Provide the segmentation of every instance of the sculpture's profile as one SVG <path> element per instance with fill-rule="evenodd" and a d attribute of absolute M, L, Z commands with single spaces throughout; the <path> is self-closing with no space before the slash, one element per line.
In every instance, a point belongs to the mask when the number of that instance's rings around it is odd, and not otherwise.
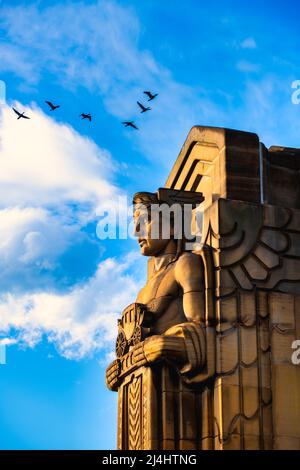
<path fill-rule="evenodd" d="M 134 217 L 141 253 L 149 258 L 147 283 L 140 291 L 135 302 L 125 309 L 119 322 L 116 350 L 117 357 L 107 369 L 106 381 L 110 390 L 118 390 L 118 449 L 300 449 L 300 367 L 291 363 L 293 341 L 300 338 L 300 188 L 299 180 L 300 150 L 271 147 L 268 151 L 254 134 L 215 128 L 195 127 L 190 132 L 165 186 L 156 193 L 137 193 L 134 197 Z M 151 206 L 171 205 L 178 203 L 184 212 L 187 202 L 203 212 L 202 245 L 189 250 L 184 236 L 176 237 L 173 217 L 168 237 L 162 232 L 163 216 L 153 221 Z"/>

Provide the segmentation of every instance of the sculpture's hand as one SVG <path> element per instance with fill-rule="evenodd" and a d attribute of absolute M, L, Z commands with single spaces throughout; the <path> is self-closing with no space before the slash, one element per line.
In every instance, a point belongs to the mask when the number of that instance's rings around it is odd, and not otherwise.
<path fill-rule="evenodd" d="M 187 358 L 184 339 L 179 337 L 173 336 L 155 335 L 148 338 L 143 342 L 136 346 L 134 350 L 134 363 L 139 366 L 163 360 L 169 360 L 173 362 L 177 365 L 179 365 L 185 362 Z"/>
<path fill-rule="evenodd" d="M 118 383 L 119 373 L 120 367 L 119 363 L 119 359 L 116 359 L 110 364 L 106 370 L 106 384 L 109 389 L 113 391 L 116 390 Z"/>

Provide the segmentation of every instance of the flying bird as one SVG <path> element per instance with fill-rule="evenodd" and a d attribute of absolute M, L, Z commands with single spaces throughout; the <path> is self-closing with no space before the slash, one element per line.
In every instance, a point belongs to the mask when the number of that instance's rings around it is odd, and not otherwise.
<path fill-rule="evenodd" d="M 152 101 L 154 99 L 158 96 L 158 93 L 154 94 L 153 95 L 151 91 L 144 91 L 143 93 L 147 95 L 149 99 L 148 100 L 148 101 Z"/>
<path fill-rule="evenodd" d="M 141 110 L 141 113 L 147 112 L 148 111 L 152 109 L 149 107 L 145 107 L 142 103 L 141 104 L 138 100 L 137 103 Z"/>
<path fill-rule="evenodd" d="M 21 113 L 14 108 L 12 108 L 14 112 L 18 115 L 18 118 L 17 119 L 23 118 L 26 119 L 30 119 L 29 117 L 25 116 L 25 112 Z"/>
<path fill-rule="evenodd" d="M 89 113 L 87 114 L 83 113 L 79 116 L 83 119 L 88 119 L 91 123 L 92 119 L 91 114 Z"/>
<path fill-rule="evenodd" d="M 47 103 L 51 109 L 51 111 L 53 111 L 60 107 L 60 105 L 55 105 L 51 102 L 49 101 L 45 101 L 46 105 Z"/>
<path fill-rule="evenodd" d="M 138 130 L 138 128 L 133 121 L 124 121 L 123 123 L 125 127 L 131 127 L 137 130 Z"/>

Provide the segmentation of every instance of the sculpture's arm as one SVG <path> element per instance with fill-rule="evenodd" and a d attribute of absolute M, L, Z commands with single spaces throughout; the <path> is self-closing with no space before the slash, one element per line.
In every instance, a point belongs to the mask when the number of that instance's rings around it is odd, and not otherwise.
<path fill-rule="evenodd" d="M 116 359 L 107 367 L 106 372 L 106 384 L 109 389 L 109 390 L 113 391 L 117 390 L 119 383 L 120 363 L 119 359 Z"/>
<path fill-rule="evenodd" d="M 134 362 L 139 365 L 144 365 L 164 360 L 168 360 L 172 362 L 176 365 L 180 365 L 184 364 L 187 358 L 184 339 L 175 336 L 161 335 L 153 335 L 143 341 L 134 348 Z"/>
<path fill-rule="evenodd" d="M 205 290 L 204 269 L 202 258 L 198 255 L 188 253 L 184 253 L 179 259 L 176 265 L 175 272 L 175 277 L 178 284 L 181 288 L 183 293 L 183 307 L 185 315 L 188 321 L 203 322 L 205 315 L 205 305 L 204 294 Z"/>

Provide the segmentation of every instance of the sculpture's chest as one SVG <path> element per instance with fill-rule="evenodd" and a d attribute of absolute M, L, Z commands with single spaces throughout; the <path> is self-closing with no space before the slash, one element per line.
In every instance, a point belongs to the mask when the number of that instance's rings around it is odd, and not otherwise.
<path fill-rule="evenodd" d="M 179 288 L 175 278 L 175 268 L 173 263 L 167 267 L 161 270 L 152 276 L 148 280 L 146 285 L 142 288 L 137 297 L 137 301 L 144 304 L 148 304 L 153 301 L 166 297 L 171 300 L 179 296 Z"/>

